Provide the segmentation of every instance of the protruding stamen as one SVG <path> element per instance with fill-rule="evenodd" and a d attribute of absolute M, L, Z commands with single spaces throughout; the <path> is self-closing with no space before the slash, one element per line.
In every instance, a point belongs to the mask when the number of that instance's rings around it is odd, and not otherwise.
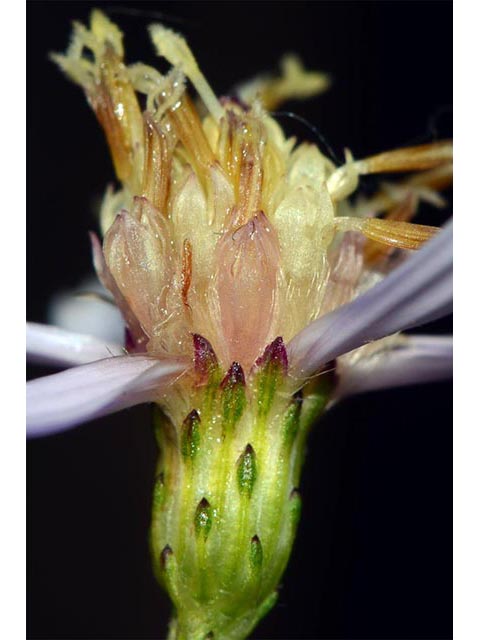
<path fill-rule="evenodd" d="M 164 215 L 168 212 L 166 211 L 170 187 L 172 152 L 171 154 L 172 138 L 172 133 L 167 137 L 158 125 L 154 122 L 152 117 L 148 113 L 144 113 L 144 138 L 145 152 L 143 174 L 143 182 L 142 191 L 144 196 Z"/>
<path fill-rule="evenodd" d="M 127 75 L 125 67 L 112 47 L 107 45 L 100 65 L 101 73 L 101 83 L 98 89 L 89 93 L 89 99 L 104 130 L 110 147 L 118 178 L 123 182 L 128 182 L 133 178 L 138 180 L 134 173 L 137 168 L 141 168 L 142 163 L 140 157 L 140 164 L 135 162 L 135 156 L 143 150 L 142 142 L 143 123 L 140 109 L 136 95 Z M 131 188 L 138 192 L 138 185 L 130 184 Z"/>
<path fill-rule="evenodd" d="M 230 177 L 235 189 L 236 198 L 237 214 L 235 221 L 236 226 L 244 224 L 252 214 L 256 213 L 261 208 L 262 200 L 263 172 L 263 159 L 266 142 L 264 129 L 260 119 L 246 114 L 239 114 L 230 109 L 221 123 L 218 147 L 218 153 L 221 164 Z"/>
<path fill-rule="evenodd" d="M 215 161 L 214 155 L 203 130 L 198 114 L 189 97 L 185 93 L 181 99 L 169 112 L 169 117 L 176 133 L 188 152 L 190 161 L 195 168 L 197 174 L 202 182 L 205 182 L 207 169 L 213 165 Z"/>
<path fill-rule="evenodd" d="M 239 210 L 243 213 L 243 219 L 238 223 L 245 223 L 249 216 L 254 212 L 258 211 L 261 207 L 263 175 L 262 158 L 264 145 L 263 134 L 260 123 L 256 121 L 243 126 L 241 130 L 241 135 L 237 135 L 237 140 L 239 148 L 235 153 L 239 158 L 238 179 L 238 198 L 237 202 Z"/>
<path fill-rule="evenodd" d="M 94 9 L 91 14 L 91 32 L 99 42 L 100 41 L 108 42 L 119 56 L 123 58 L 124 53 L 123 46 L 123 35 L 118 26 L 111 21 L 103 12 L 97 9 Z"/>
<path fill-rule="evenodd" d="M 386 215 L 385 220 L 407 222 L 411 220 L 415 213 L 418 205 L 418 199 L 411 191 L 403 201 L 389 211 Z M 381 244 L 374 240 L 368 239 L 365 241 L 363 254 L 365 263 L 370 265 L 375 263 L 390 255 L 394 248 L 388 245 Z"/>
<path fill-rule="evenodd" d="M 453 149 L 451 141 L 440 141 L 434 143 L 405 148 L 386 152 L 379 154 L 357 161 L 355 164 L 360 174 L 366 174 L 410 171 L 430 169 L 443 164 L 451 162 L 453 158 Z"/>
<path fill-rule="evenodd" d="M 123 48 L 121 31 L 100 11 L 92 11 L 90 31 L 78 23 L 74 25 L 74 36 L 71 44 L 65 55 L 52 54 L 52 59 L 77 83 L 83 87 L 108 140 L 117 176 L 122 182 L 127 183 L 131 190 L 138 193 L 139 183 L 138 169 L 142 168 L 142 155 L 143 151 L 142 136 L 143 125 L 140 107 L 123 61 Z M 85 49 L 90 50 L 94 58 L 93 63 L 84 53 Z"/>
<path fill-rule="evenodd" d="M 178 34 L 160 24 L 154 24 L 150 26 L 150 35 L 159 55 L 163 56 L 174 66 L 180 68 L 191 81 L 205 105 L 215 119 L 218 120 L 222 117 L 224 110 L 201 72 L 193 55 L 184 38 Z"/>
<path fill-rule="evenodd" d="M 435 227 L 415 224 L 406 222 L 372 218 L 366 219 L 362 219 L 346 217 L 340 217 L 335 219 L 335 226 L 338 231 L 357 230 L 370 239 L 383 244 L 403 249 L 418 249 L 427 241 L 433 237 L 439 230 Z"/>
<path fill-rule="evenodd" d="M 340 167 L 329 176 L 327 183 L 327 188 L 333 199 L 337 201 L 346 198 L 356 189 L 358 182 L 358 176 L 375 173 L 402 172 L 429 169 L 441 166 L 445 164 L 450 165 L 453 157 L 453 150 L 451 141 L 443 141 L 430 144 L 384 152 L 361 160 L 354 161 L 348 156 L 346 164 Z"/>

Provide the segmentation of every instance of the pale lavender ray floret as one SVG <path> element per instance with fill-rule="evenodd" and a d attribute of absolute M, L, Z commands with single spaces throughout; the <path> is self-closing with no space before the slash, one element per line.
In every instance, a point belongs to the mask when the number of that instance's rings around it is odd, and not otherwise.
<path fill-rule="evenodd" d="M 288 346 L 289 359 L 292 364 L 291 374 L 299 378 L 306 378 L 316 374 L 324 364 L 365 344 L 403 330 L 418 326 L 447 315 L 452 309 L 452 288 L 453 284 L 452 267 L 452 222 L 449 222 L 439 234 L 382 281 L 348 304 L 342 306 L 316 320 L 294 337 Z"/>
<path fill-rule="evenodd" d="M 124 355 L 125 351 L 122 346 L 114 342 L 102 340 L 92 335 L 87 335 L 66 330 L 60 327 L 29 322 L 26 328 L 26 347 L 28 358 L 31 363 L 63 367 L 72 367 L 115 356 Z"/>
<path fill-rule="evenodd" d="M 361 355 L 355 362 L 342 364 L 338 372 L 339 383 L 335 393 L 335 400 L 354 394 L 396 387 L 447 380 L 452 374 L 453 352 L 453 340 L 451 336 L 409 335 L 401 335 L 396 345 L 391 345 L 363 357 Z"/>
<path fill-rule="evenodd" d="M 30 381 L 27 385 L 27 431 L 29 436 L 38 436 L 59 432 L 83 422 L 161 397 L 162 392 L 185 370 L 185 364 L 177 359 L 159 359 L 144 355 L 117 356 L 69 369 L 63 372 Z"/>
<path fill-rule="evenodd" d="M 103 287 L 98 278 L 94 276 L 85 279 L 76 287 L 72 290 L 57 292 L 49 302 L 47 310 L 47 320 L 48 324 L 76 333 L 92 335 L 100 339 L 119 344 L 124 343 L 125 323 L 120 310 L 116 305 L 110 293 Z"/>
<path fill-rule="evenodd" d="M 92 337 L 69 333 L 57 328 L 31 324 L 28 328 L 27 349 L 32 358 L 66 366 L 90 362 L 66 371 L 29 382 L 27 386 L 27 427 L 29 436 L 58 432 L 88 420 L 137 404 L 156 400 L 180 374 L 188 368 L 188 361 L 139 355 L 118 356 L 120 346 L 106 343 Z M 378 284 L 351 302 L 318 319 L 296 336 L 289 345 L 290 374 L 304 378 L 317 374 L 325 363 L 367 343 L 440 317 L 449 312 L 452 302 L 452 226 L 450 222 L 436 237 Z M 351 363 L 347 361 L 339 369 L 338 397 L 369 390 L 448 378 L 452 374 L 451 339 L 422 336 L 403 336 L 402 341 Z M 108 351 L 112 357 L 99 361 Z"/>

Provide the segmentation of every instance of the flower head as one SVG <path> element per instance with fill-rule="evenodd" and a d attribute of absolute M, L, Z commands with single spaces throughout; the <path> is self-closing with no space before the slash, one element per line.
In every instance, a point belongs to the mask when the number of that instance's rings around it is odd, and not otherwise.
<path fill-rule="evenodd" d="M 35 434 L 60 429 L 140 402 L 153 401 L 160 407 L 156 429 L 164 454 L 154 499 L 152 538 L 155 570 L 177 606 L 178 637 L 212 637 L 213 629 L 223 637 L 242 638 L 275 601 L 275 590 L 288 558 L 299 513 L 298 483 L 306 435 L 313 419 L 331 403 L 349 393 L 447 376 L 451 366 L 450 339 L 398 336 L 398 332 L 442 316 L 451 308 L 451 225 L 442 231 L 410 222 L 421 198 L 441 205 L 436 189 L 451 179 L 452 148 L 449 141 L 392 151 L 357 160 L 346 150 L 344 165 L 337 167 L 315 146 L 287 138 L 268 111 L 290 96 L 307 97 L 327 87 L 327 76 L 305 71 L 296 57 L 285 58 L 280 79 L 265 78 L 240 89 L 236 96 L 217 99 L 183 38 L 159 24 L 149 30 L 157 52 L 172 65 L 167 75 L 143 64 L 125 64 L 122 33 L 100 11 L 93 11 L 90 29 L 77 24 L 67 54 L 52 56 L 72 80 L 81 85 L 105 133 L 121 188 L 107 193 L 101 211 L 102 242 L 92 234 L 93 258 L 98 277 L 121 311 L 126 330 L 123 356 L 120 347 L 34 325 L 29 327 L 30 352 L 64 364 L 91 363 L 29 383 L 29 424 Z M 352 205 L 348 200 L 365 173 L 420 171 L 396 185 L 385 185 L 373 199 Z M 187 89 L 187 80 L 194 86 L 200 102 L 194 103 Z"/>
<path fill-rule="evenodd" d="M 52 56 L 67 74 L 82 86 L 109 142 L 116 173 L 122 186 L 119 192 L 107 192 L 102 209 L 103 249 L 93 236 L 94 259 L 97 273 L 123 313 L 129 336 L 128 350 L 156 356 L 192 357 L 191 334 L 200 334 L 210 342 L 224 370 L 235 359 L 248 372 L 269 343 L 279 335 L 287 344 L 313 321 L 358 296 L 390 270 L 400 249 L 415 250 L 434 235 L 437 229 L 409 223 L 420 197 L 434 197 L 434 186 L 451 174 L 451 144 L 446 142 L 390 152 L 357 161 L 347 152 L 345 165 L 338 168 L 313 145 L 288 139 L 264 107 L 273 108 L 289 96 L 303 96 L 324 90 L 328 83 L 327 76 L 304 71 L 297 58 L 286 58 L 281 79 L 265 79 L 239 89 L 239 97 L 216 99 L 183 38 L 158 24 L 149 30 L 157 52 L 173 65 L 166 76 L 143 64 L 125 64 L 122 32 L 99 11 L 93 11 L 90 30 L 76 23 L 73 40 L 66 54 Z M 361 174 L 424 169 L 416 175 L 352 211 L 345 200 L 355 189 Z M 187 93 L 186 79 L 194 85 L 201 102 L 196 106 Z"/>

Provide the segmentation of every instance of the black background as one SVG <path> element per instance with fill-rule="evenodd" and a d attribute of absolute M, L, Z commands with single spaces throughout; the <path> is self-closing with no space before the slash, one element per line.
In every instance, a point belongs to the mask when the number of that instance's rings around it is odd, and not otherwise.
<path fill-rule="evenodd" d="M 87 230 L 94 228 L 97 203 L 113 173 L 103 137 L 82 95 L 47 59 L 48 52 L 66 49 L 72 18 L 86 21 L 92 5 L 106 8 L 126 33 L 128 61 L 156 62 L 144 28 L 158 19 L 185 34 L 215 92 L 226 93 L 237 82 L 274 67 L 283 51 L 300 52 L 308 66 L 331 72 L 335 81 L 329 93 L 310 102 L 287 105 L 319 129 L 339 157 L 347 145 L 356 156 L 451 135 L 452 72 L 451 9 L 450 2 L 198 2 L 142 3 L 30 2 L 28 6 L 28 223 L 27 253 L 28 320 L 45 321 L 47 301 L 57 290 L 73 286 L 91 270 Z M 328 414 L 313 431 L 301 489 L 304 500 L 302 521 L 289 568 L 285 574 L 277 607 L 257 628 L 252 638 L 451 638 L 451 384 L 445 383 L 373 394 L 351 399 Z M 96 421 L 65 434 L 28 443 L 28 637 L 32 639 L 151 639 L 165 637 L 170 604 L 152 577 L 147 542 L 151 489 L 156 453 L 150 425 L 150 409 L 144 406 Z M 286 130 L 302 138 L 315 139 L 307 128 L 285 119 Z M 443 222 L 452 210 L 441 213 L 424 210 L 424 222 Z M 425 329 L 440 333 L 452 330 L 449 318 Z M 362 188 L 373 191 L 376 181 L 369 179 Z M 32 367 L 31 377 L 50 372 Z"/>

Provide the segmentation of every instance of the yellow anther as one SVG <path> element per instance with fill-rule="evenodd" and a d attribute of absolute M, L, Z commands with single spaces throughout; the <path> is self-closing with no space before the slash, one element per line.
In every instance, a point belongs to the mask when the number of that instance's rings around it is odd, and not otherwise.
<path fill-rule="evenodd" d="M 389 151 L 360 160 L 355 163 L 360 174 L 368 174 L 388 172 L 400 172 L 429 169 L 447 163 L 451 163 L 453 158 L 453 149 L 451 141 L 441 141 L 439 142 Z"/>
<path fill-rule="evenodd" d="M 370 239 L 385 245 L 392 246 L 397 248 L 414 250 L 419 248 L 427 241 L 435 235 L 439 230 L 435 227 L 415 224 L 407 222 L 373 218 L 363 219 L 347 217 L 340 217 L 335 219 L 335 226 L 337 231 L 348 231 L 357 230 Z"/>

